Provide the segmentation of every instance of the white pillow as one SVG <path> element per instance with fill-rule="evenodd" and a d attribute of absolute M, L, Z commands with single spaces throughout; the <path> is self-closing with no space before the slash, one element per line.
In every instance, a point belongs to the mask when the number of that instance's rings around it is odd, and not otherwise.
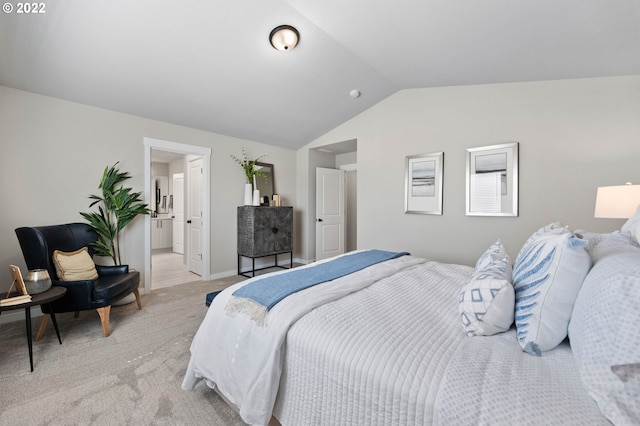
<path fill-rule="evenodd" d="M 460 296 L 459 307 L 460 317 L 467 335 L 471 336 L 486 335 L 491 335 L 506 331 L 511 327 L 514 319 L 514 290 L 510 280 L 512 271 L 511 261 L 499 239 L 479 259 L 474 273 L 468 282 L 464 285 Z"/>
<path fill-rule="evenodd" d="M 558 222 L 537 230 L 525 243 L 517 257 L 513 270 L 513 281 L 515 292 L 515 318 L 518 340 L 524 351 L 530 354 L 540 356 L 541 352 L 553 349 L 567 336 L 567 329 L 575 300 L 583 281 L 591 266 L 591 259 L 585 249 L 587 242 L 577 237 Z"/>
<path fill-rule="evenodd" d="M 604 235 L 591 249 L 591 255 L 594 265 L 585 279 L 574 306 L 569 326 L 569 338 L 582 381 L 588 392 L 595 400 L 603 414 L 614 424 L 636 424 L 640 416 L 640 334 L 638 330 L 640 319 L 640 249 L 633 244 L 629 235 L 623 231 Z"/>
<path fill-rule="evenodd" d="M 636 244 L 640 244 L 640 205 L 639 205 L 634 215 L 625 222 L 621 229 L 622 232 L 629 232 L 632 238 Z"/>
<path fill-rule="evenodd" d="M 475 266 L 475 271 L 479 271 L 492 264 L 496 260 L 508 255 L 504 246 L 499 239 L 488 248 L 480 257 L 477 262 Z"/>

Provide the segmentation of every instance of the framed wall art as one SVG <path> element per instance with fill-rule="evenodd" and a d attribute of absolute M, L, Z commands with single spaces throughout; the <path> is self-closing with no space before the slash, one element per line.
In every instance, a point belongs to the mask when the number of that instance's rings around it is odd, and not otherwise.
<path fill-rule="evenodd" d="M 442 215 L 443 185 L 443 168 L 444 152 L 435 153 L 415 155 L 406 157 L 405 184 L 405 213 L 418 214 Z"/>
<path fill-rule="evenodd" d="M 518 142 L 474 148 L 467 149 L 466 173 L 466 216 L 518 216 Z"/>

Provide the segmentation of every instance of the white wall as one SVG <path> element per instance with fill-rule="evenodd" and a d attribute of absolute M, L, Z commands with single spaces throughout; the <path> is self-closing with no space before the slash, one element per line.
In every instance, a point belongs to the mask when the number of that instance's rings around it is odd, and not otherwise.
<path fill-rule="evenodd" d="M 310 182 L 311 167 L 307 166 L 309 148 L 354 139 L 358 140 L 358 248 L 375 248 L 409 251 L 413 254 L 443 261 L 473 264 L 482 251 L 499 237 L 514 257 L 525 240 L 535 229 L 557 219 L 571 227 L 599 231 L 609 231 L 619 228 L 624 220 L 593 219 L 596 187 L 621 184 L 627 181 L 640 183 L 640 76 L 416 89 L 400 91 L 298 151 L 298 204 L 311 206 L 314 202 L 312 194 L 306 194 L 300 189 Z M 465 164 L 467 148 L 511 142 L 520 142 L 520 214 L 518 218 L 465 217 Z M 444 151 L 444 195 L 442 216 L 404 214 L 404 190 L 405 156 Z M 305 241 L 309 241 L 313 214 L 310 207 L 302 221 Z M 313 246 L 308 243 L 302 256 L 314 258 Z"/>
<path fill-rule="evenodd" d="M 142 192 L 144 184 L 144 151 L 143 138 L 147 137 L 212 148 L 211 171 L 211 256 L 212 274 L 235 273 L 236 265 L 236 207 L 243 203 L 244 174 L 241 168 L 230 158 L 230 154 L 240 155 L 243 145 L 253 157 L 266 154 L 264 161 L 274 164 L 278 190 L 290 206 L 295 202 L 295 152 L 290 150 L 83 105 L 0 86 L 0 139 L 3 148 L 0 163 L 3 179 L 0 192 L 2 201 L 0 227 L 0 265 L 15 264 L 26 270 L 14 229 L 20 226 L 35 226 L 84 221 L 78 212 L 89 210 L 89 195 L 98 192 L 98 184 L 105 166 L 119 162 L 120 169 L 133 175 L 127 184 Z M 144 221 L 139 217 L 126 229 L 122 243 L 125 261 L 140 271 L 144 271 Z M 0 283 L 0 291 L 7 291 L 9 274 L 5 266 Z M 294 247 L 302 246 L 297 240 Z"/>

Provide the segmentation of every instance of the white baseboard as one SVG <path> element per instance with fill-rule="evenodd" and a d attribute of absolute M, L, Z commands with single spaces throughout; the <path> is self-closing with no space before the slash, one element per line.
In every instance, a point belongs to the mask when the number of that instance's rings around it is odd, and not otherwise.
<path fill-rule="evenodd" d="M 209 281 L 210 280 L 222 279 L 231 276 L 237 275 L 237 269 L 235 269 L 208 275 L 207 277 L 203 277 L 203 280 Z M 256 262 L 255 265 L 256 269 L 261 268 L 268 267 L 274 265 L 273 257 L 267 257 L 265 258 L 256 258 Z M 251 262 L 250 258 L 243 258 L 242 271 L 246 272 L 248 268 L 250 272 Z M 293 264 L 301 264 L 305 265 L 313 261 L 299 258 L 293 258 Z M 281 266 L 288 266 L 288 258 L 285 262 L 281 257 L 278 263 Z"/>
<path fill-rule="evenodd" d="M 18 321 L 25 321 L 25 313 L 23 309 L 18 310 L 5 312 L 0 315 L 0 324 L 5 324 Z M 32 319 L 34 319 L 43 316 L 43 315 L 40 309 L 33 309 L 33 306 L 31 310 L 31 315 Z"/>

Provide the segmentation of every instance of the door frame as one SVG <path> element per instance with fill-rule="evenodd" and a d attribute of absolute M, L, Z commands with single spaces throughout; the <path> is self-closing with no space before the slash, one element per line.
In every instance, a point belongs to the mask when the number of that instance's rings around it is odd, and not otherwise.
<path fill-rule="evenodd" d="M 151 150 L 155 149 L 179 153 L 186 155 L 194 155 L 201 156 L 203 160 L 203 183 L 202 187 L 203 219 L 202 233 L 203 273 L 201 277 L 202 280 L 209 280 L 211 268 L 210 245 L 211 226 L 210 201 L 210 182 L 211 148 L 192 145 L 145 137 L 143 138 L 144 150 L 144 177 L 145 181 L 144 192 L 144 198 L 147 205 L 150 201 L 151 197 Z M 145 248 L 144 261 L 144 286 L 143 293 L 147 293 L 151 291 L 151 215 L 144 215 L 145 225 L 144 244 Z"/>

